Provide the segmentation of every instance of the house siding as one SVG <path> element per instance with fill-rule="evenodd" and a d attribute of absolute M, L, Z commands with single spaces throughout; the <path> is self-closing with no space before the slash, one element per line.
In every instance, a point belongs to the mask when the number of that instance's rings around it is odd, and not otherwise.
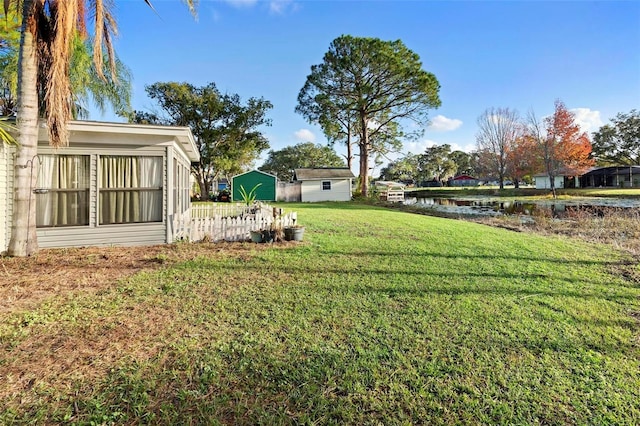
<path fill-rule="evenodd" d="M 41 228 L 37 229 L 38 243 L 39 247 L 44 248 L 76 247 L 87 246 L 129 246 L 166 244 L 166 223 L 146 223 L 142 224 L 108 225 L 97 227 L 75 227 Z"/>
<path fill-rule="evenodd" d="M 41 227 L 36 230 L 38 237 L 38 245 L 44 248 L 94 246 L 123 246 L 163 244 L 171 241 L 169 216 L 175 211 L 174 187 L 177 183 L 174 179 L 174 163 L 172 159 L 176 159 L 181 168 L 188 172 L 192 161 L 197 161 L 199 156 L 189 128 L 135 125 L 116 123 L 82 122 L 70 122 L 70 143 L 68 147 L 57 150 L 48 145 L 48 137 L 44 129 L 40 129 L 38 148 L 38 155 L 83 155 L 89 157 L 89 209 L 88 226 L 59 226 Z M 162 188 L 161 221 L 145 223 L 132 223 L 99 225 L 100 199 L 98 186 L 100 173 L 100 156 L 132 156 L 136 157 L 149 156 L 162 158 Z M 0 146 L 0 252 L 7 250 L 11 229 L 11 209 L 13 189 L 13 147 Z M 187 191 L 187 197 L 183 197 L 181 208 L 185 214 L 189 214 L 190 202 Z"/>
<path fill-rule="evenodd" d="M 304 202 L 341 201 L 351 201 L 351 179 L 322 179 L 320 180 L 309 180 L 301 182 L 301 201 Z M 322 183 L 327 181 L 331 182 L 331 190 L 322 190 Z"/>

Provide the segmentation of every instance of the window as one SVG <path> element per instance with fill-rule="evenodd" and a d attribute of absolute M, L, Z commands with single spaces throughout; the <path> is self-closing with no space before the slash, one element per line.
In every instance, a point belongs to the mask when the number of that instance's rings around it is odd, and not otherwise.
<path fill-rule="evenodd" d="M 331 181 L 322 181 L 322 190 L 331 190 Z"/>
<path fill-rule="evenodd" d="M 38 155 L 39 167 L 35 192 L 36 196 L 36 227 L 85 226 L 89 224 L 89 186 L 90 157 L 81 155 Z"/>
<path fill-rule="evenodd" d="M 183 164 L 178 162 L 178 160 L 174 158 L 173 163 L 174 176 L 173 189 L 174 206 L 173 213 L 176 214 L 185 213 L 190 206 L 189 179 L 190 169 Z"/>
<path fill-rule="evenodd" d="M 144 222 L 161 222 L 163 218 L 163 191 L 162 187 L 163 177 L 163 163 L 161 157 L 100 156 L 100 162 L 98 183 L 99 193 L 99 224 L 139 223 Z"/>

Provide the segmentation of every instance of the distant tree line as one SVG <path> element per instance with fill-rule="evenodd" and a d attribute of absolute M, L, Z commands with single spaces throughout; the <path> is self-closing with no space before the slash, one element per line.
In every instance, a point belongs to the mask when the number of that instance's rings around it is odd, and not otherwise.
<path fill-rule="evenodd" d="M 608 123 L 592 134 L 592 140 L 586 132 L 581 131 L 575 116 L 559 99 L 552 115 L 543 119 L 538 119 L 532 111 L 522 118 L 515 109 L 503 108 L 490 108 L 478 117 L 478 131 L 476 137 L 476 149 L 470 153 L 452 150 L 449 144 L 430 146 L 421 154 L 409 153 L 391 162 L 381 170 L 380 179 L 400 181 L 420 185 L 430 181 L 440 185 L 456 175 L 468 174 L 481 179 L 495 181 L 503 188 L 505 181 L 512 181 L 517 186 L 522 182 L 530 182 L 534 174 L 544 174 L 549 177 L 552 187 L 557 175 L 580 175 L 594 165 L 636 165 L 640 163 L 640 112 L 633 110 L 626 114 L 620 113 Z"/>

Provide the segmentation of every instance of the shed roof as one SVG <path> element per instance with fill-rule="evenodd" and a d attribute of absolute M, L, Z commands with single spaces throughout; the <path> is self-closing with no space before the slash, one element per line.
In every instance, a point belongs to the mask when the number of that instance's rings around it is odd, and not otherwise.
<path fill-rule="evenodd" d="M 451 180 L 478 180 L 478 179 L 469 175 L 459 175 L 455 177 Z"/>
<path fill-rule="evenodd" d="M 352 179 L 355 177 L 350 169 L 343 167 L 314 167 L 316 168 L 296 169 L 293 172 L 293 180 L 333 179 Z"/>
<path fill-rule="evenodd" d="M 232 180 L 244 175 L 249 174 L 253 174 L 257 173 L 276 179 L 278 178 L 276 176 L 266 172 L 260 170 L 254 169 L 255 170 L 250 170 L 243 173 L 241 173 L 232 177 Z"/>
<path fill-rule="evenodd" d="M 352 171 L 348 168 L 300 168 L 294 170 L 294 180 L 300 180 L 298 181 L 307 180 L 334 179 L 344 179 L 348 178 L 350 179 L 355 177 Z"/>

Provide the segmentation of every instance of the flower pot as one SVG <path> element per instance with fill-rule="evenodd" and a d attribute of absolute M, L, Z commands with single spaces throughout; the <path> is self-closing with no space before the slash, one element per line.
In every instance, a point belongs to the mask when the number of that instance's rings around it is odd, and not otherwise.
<path fill-rule="evenodd" d="M 288 227 L 284 228 L 284 234 L 285 240 L 290 241 L 302 241 L 303 239 L 304 232 L 305 228 L 303 227 Z"/>
<path fill-rule="evenodd" d="M 259 243 L 263 242 L 263 236 L 262 231 L 250 231 L 250 233 L 251 241 L 255 243 Z"/>
<path fill-rule="evenodd" d="M 257 231 L 250 231 L 251 241 L 255 243 L 274 243 L 276 236 L 276 231 L 268 230 L 261 230 Z"/>

